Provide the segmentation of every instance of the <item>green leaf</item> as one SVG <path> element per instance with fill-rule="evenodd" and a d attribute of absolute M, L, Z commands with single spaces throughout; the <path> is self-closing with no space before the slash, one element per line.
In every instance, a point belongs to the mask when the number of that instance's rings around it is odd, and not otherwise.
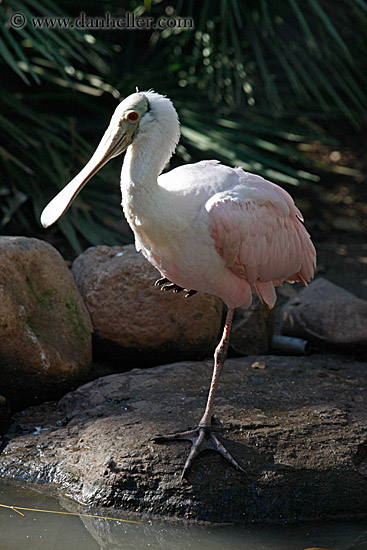
<path fill-rule="evenodd" d="M 320 2 L 317 0 L 307 0 L 316 13 L 320 18 L 323 22 L 326 28 L 330 34 L 341 47 L 349 61 L 353 63 L 353 57 L 350 52 L 349 49 L 340 35 L 337 31 L 333 23 L 322 8 Z"/>
<path fill-rule="evenodd" d="M 17 75 L 27 84 L 29 84 L 29 81 L 24 74 L 19 68 L 15 58 L 13 56 L 1 38 L 0 39 L 0 49 L 1 55 L 3 58 Z"/>

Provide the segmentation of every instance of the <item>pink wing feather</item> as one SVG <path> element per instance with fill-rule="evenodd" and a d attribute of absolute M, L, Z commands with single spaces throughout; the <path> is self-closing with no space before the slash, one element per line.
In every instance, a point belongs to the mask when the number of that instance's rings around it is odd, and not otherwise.
<path fill-rule="evenodd" d="M 253 292 L 271 308 L 275 304 L 276 296 L 274 286 L 278 286 L 285 281 L 293 282 L 297 281 L 307 284 L 313 277 L 316 259 L 316 252 L 309 235 L 302 223 L 302 216 L 288 193 L 281 188 L 259 177 L 254 176 L 242 182 L 230 191 L 219 193 L 210 199 L 206 205 L 209 216 L 211 235 L 214 240 L 217 252 L 225 261 L 227 266 L 238 276 L 247 280 Z"/>

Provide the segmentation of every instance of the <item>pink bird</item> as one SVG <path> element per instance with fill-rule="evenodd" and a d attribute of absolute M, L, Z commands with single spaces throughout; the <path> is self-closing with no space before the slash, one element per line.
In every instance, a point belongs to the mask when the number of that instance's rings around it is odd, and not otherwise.
<path fill-rule="evenodd" d="M 103 137 L 93 156 L 83 169 L 50 203 L 42 213 L 41 220 L 44 227 L 51 225 L 65 212 L 77 194 L 92 176 L 109 160 L 127 149 L 121 173 L 122 206 L 126 217 L 134 233 L 136 248 L 161 272 L 162 278 L 157 282 L 164 290 L 185 291 L 190 295 L 196 291 L 209 293 L 221 298 L 228 307 L 223 334 L 214 354 L 214 370 L 204 413 L 196 428 L 189 431 L 156 437 L 156 441 L 189 440 L 192 444 L 182 475 L 186 473 L 194 458 L 204 449 L 211 449 L 220 453 L 238 469 L 243 470 L 211 430 L 213 403 L 222 367 L 226 358 L 233 315 L 236 307 L 249 307 L 254 293 L 272 309 L 276 301 L 275 287 L 286 281 L 306 283 L 313 278 L 316 256 L 315 248 L 302 222 L 303 218 L 289 194 L 283 189 L 259 176 L 246 172 L 240 168 L 230 168 L 214 160 L 182 166 L 163 174 L 163 170 L 176 148 L 180 134 L 177 113 L 169 99 L 152 91 L 134 93 L 119 104 Z"/>

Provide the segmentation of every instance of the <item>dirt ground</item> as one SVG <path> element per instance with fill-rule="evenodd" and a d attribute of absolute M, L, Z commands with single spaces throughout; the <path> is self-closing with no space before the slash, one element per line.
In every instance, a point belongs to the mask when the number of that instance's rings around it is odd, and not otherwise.
<path fill-rule="evenodd" d="M 317 249 L 318 256 L 316 273 L 343 287 L 359 297 L 367 300 L 367 160 L 363 154 L 357 154 L 348 149 L 335 151 L 315 144 L 315 149 L 309 153 L 314 157 L 329 165 L 332 171 L 328 173 L 320 174 L 320 181 L 316 183 L 311 183 L 309 187 L 298 187 L 288 188 L 304 216 L 306 226 L 310 233 Z"/>

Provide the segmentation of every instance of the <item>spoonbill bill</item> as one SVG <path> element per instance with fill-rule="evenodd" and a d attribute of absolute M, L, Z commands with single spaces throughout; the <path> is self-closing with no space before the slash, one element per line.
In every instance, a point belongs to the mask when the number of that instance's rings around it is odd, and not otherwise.
<path fill-rule="evenodd" d="M 249 307 L 254 293 L 272 309 L 276 301 L 275 287 L 286 281 L 306 284 L 313 278 L 316 256 L 315 249 L 303 224 L 303 218 L 290 195 L 279 186 L 240 168 L 232 168 L 213 160 L 184 165 L 162 174 L 163 169 L 174 152 L 180 137 L 179 121 L 175 108 L 169 99 L 152 91 L 134 93 L 122 101 L 117 107 L 96 151 L 83 169 L 45 208 L 41 217 L 41 224 L 47 228 L 63 215 L 75 197 L 92 176 L 112 158 L 126 151 L 121 174 L 122 207 L 127 220 L 134 232 L 136 248 L 158 269 L 162 277 L 157 283 L 165 290 L 180 291 L 184 289 L 190 295 L 196 291 L 212 294 L 222 299 L 228 307 L 223 333 L 214 355 L 214 369 L 204 414 L 195 429 L 154 438 L 159 442 L 173 440 L 189 440 L 192 444 L 182 475 L 183 477 L 196 456 L 204 449 L 211 449 L 221 453 L 235 468 L 243 470 L 211 430 L 213 402 L 222 367 L 226 358 L 233 315 L 236 307 Z"/>

